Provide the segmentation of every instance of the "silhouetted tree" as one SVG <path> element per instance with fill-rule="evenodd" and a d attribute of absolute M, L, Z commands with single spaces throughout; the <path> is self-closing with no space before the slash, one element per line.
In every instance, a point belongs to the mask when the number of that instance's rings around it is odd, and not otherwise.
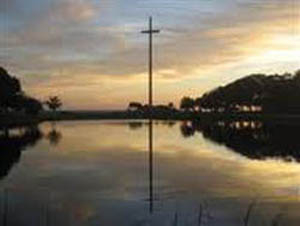
<path fill-rule="evenodd" d="M 206 93 L 202 97 L 196 98 L 195 105 L 199 109 L 209 109 L 216 112 L 251 111 L 256 111 L 261 110 L 268 113 L 286 113 L 290 114 L 295 113 L 300 113 L 300 71 L 297 71 L 294 75 L 287 73 L 280 75 L 277 74 L 268 76 L 261 74 L 254 74 L 241 79 L 239 79 L 225 86 L 219 87 L 211 91 Z"/>
<path fill-rule="evenodd" d="M 42 110 L 43 108 L 42 103 L 34 98 L 26 96 L 24 94 L 22 95 L 16 95 L 12 100 L 10 104 L 10 107 L 17 111 L 22 111 L 22 109 L 25 113 L 32 114 L 36 114 Z"/>
<path fill-rule="evenodd" d="M 173 103 L 174 102 L 170 102 L 168 105 L 168 106 L 170 109 L 174 109 L 175 107 Z"/>
<path fill-rule="evenodd" d="M 50 96 L 48 100 L 44 103 L 48 106 L 48 108 L 51 110 L 55 112 L 58 109 L 62 106 L 62 103 L 58 96 Z"/>
<path fill-rule="evenodd" d="M 199 97 L 195 99 L 194 104 L 195 108 L 199 111 L 201 111 L 202 99 L 203 98 Z"/>
<path fill-rule="evenodd" d="M 3 108 L 6 112 L 10 106 L 10 104 L 15 95 L 21 93 L 21 87 L 20 83 L 18 79 L 8 74 L 8 73 L 4 68 L 0 67 L 0 108 Z"/>
<path fill-rule="evenodd" d="M 25 98 L 24 99 L 24 108 L 26 113 L 32 114 L 36 114 L 42 110 L 43 108 L 43 106 L 41 102 L 33 98 L 29 97 Z"/>
<path fill-rule="evenodd" d="M 141 103 L 137 102 L 130 102 L 128 106 L 128 109 L 131 110 L 140 110 L 144 107 L 143 106 Z"/>
<path fill-rule="evenodd" d="M 186 111 L 194 110 L 195 104 L 194 100 L 192 98 L 188 97 L 183 97 L 181 100 L 180 105 L 180 109 L 182 109 Z"/>
<path fill-rule="evenodd" d="M 23 111 L 26 113 L 32 114 L 36 114 L 40 111 L 42 110 L 42 103 L 34 98 L 28 96 L 22 91 L 21 86 L 21 85 L 18 79 L 8 74 L 8 73 L 4 68 L 0 67 L 0 109 L 2 108 L 6 113 L 8 110 L 13 111 Z"/>

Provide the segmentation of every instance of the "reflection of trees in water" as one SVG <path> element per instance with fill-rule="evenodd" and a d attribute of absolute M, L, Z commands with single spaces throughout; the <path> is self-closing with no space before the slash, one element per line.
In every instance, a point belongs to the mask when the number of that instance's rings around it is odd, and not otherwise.
<path fill-rule="evenodd" d="M 286 160 L 290 160 L 293 158 L 300 162 L 300 149 L 299 134 L 300 126 L 278 125 L 265 124 L 258 121 L 243 121 L 227 122 L 221 121 L 207 124 L 207 123 L 194 122 L 184 123 L 181 126 L 181 132 L 184 137 L 192 136 L 196 132 L 201 132 L 204 138 L 208 139 L 219 144 L 222 144 L 235 151 L 253 159 L 264 159 L 270 157 L 278 157 Z"/>
<path fill-rule="evenodd" d="M 133 130 L 139 129 L 143 126 L 142 122 L 129 122 L 128 124 L 130 129 Z"/>
<path fill-rule="evenodd" d="M 51 123 L 51 129 L 48 133 L 46 137 L 47 140 L 48 138 L 50 145 L 51 145 L 55 146 L 59 144 L 62 138 L 62 134 L 61 133 L 56 127 L 56 122 L 54 121 L 52 122 Z"/>
<path fill-rule="evenodd" d="M 148 125 L 148 123 L 144 121 L 131 121 L 133 122 L 128 122 L 129 128 L 132 130 L 136 130 Z M 163 121 L 158 120 L 157 121 L 153 121 L 153 124 L 158 125 L 166 125 L 170 127 L 173 127 L 176 123 L 176 121 L 170 120 L 161 120 Z"/>
<path fill-rule="evenodd" d="M 169 120 L 171 121 L 167 121 L 164 123 L 170 127 L 172 127 L 177 123 L 174 121 Z"/>
<path fill-rule="evenodd" d="M 0 134 L 0 149 L 1 153 L 0 164 L 0 179 L 6 176 L 9 172 L 13 165 L 19 161 L 21 156 L 21 151 L 25 150 L 26 148 L 30 146 L 34 146 L 38 140 L 42 138 L 42 134 L 39 129 L 35 126 L 33 127 L 29 127 L 20 129 L 17 134 L 13 134 L 8 130 Z"/>
<path fill-rule="evenodd" d="M 47 139 L 49 140 L 50 144 L 54 146 L 58 145 L 62 138 L 62 136 L 61 132 L 60 132 L 55 128 L 53 128 L 47 135 Z"/>
<path fill-rule="evenodd" d="M 193 126 L 191 122 L 182 122 L 184 123 L 180 126 L 181 134 L 184 135 L 182 136 L 186 138 L 194 135 L 196 130 L 194 126 Z"/>

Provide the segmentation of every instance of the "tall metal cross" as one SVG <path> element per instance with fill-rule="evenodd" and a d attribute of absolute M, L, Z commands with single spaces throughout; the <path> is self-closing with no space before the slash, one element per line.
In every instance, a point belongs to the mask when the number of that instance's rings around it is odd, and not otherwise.
<path fill-rule="evenodd" d="M 161 30 L 153 29 L 152 26 L 152 17 L 149 17 L 149 30 L 144 30 L 140 33 L 149 34 L 149 105 L 150 111 L 152 111 L 153 99 L 153 95 L 152 74 L 152 35 L 155 33 L 159 33 L 160 31 Z"/>

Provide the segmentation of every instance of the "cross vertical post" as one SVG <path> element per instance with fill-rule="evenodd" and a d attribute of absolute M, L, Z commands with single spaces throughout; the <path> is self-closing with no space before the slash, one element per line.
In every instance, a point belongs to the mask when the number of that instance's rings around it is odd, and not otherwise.
<path fill-rule="evenodd" d="M 149 30 L 145 30 L 141 32 L 149 35 L 149 104 L 150 112 L 152 111 L 153 99 L 153 79 L 152 64 L 153 66 L 152 59 L 152 37 L 154 33 L 159 33 L 160 31 L 161 30 L 153 29 L 152 24 L 152 17 L 150 17 L 149 20 Z M 152 114 L 151 115 L 152 117 Z"/>

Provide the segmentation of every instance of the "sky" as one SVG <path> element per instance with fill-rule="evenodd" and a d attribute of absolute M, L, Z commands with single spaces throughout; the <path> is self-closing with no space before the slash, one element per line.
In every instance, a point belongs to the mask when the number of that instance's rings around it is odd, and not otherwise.
<path fill-rule="evenodd" d="M 197 97 L 214 88 L 253 73 L 276 73 L 293 72 L 300 68 L 298 64 L 300 53 L 300 1 L 294 0 L 91 0 L 0 0 L 0 66 L 5 67 L 11 74 L 20 78 L 25 92 L 44 101 L 49 96 L 57 95 L 62 99 L 65 109 L 91 109 L 95 110 L 112 109 L 125 109 L 130 101 L 147 102 L 147 61 L 148 38 L 139 32 L 147 28 L 149 15 L 153 17 L 154 27 L 162 31 L 154 36 L 154 104 L 166 104 L 172 101 L 177 106 L 183 96 Z"/>

